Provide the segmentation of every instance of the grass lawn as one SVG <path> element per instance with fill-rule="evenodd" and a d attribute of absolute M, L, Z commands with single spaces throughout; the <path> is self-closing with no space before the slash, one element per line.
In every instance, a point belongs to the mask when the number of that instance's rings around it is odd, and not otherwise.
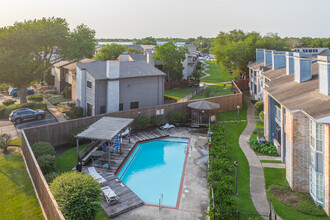
<path fill-rule="evenodd" d="M 293 192 L 289 189 L 289 185 L 285 177 L 285 169 L 268 168 L 264 168 L 266 190 L 268 199 L 271 199 L 276 213 L 282 217 L 282 219 L 297 219 L 301 220 L 316 219 L 328 219 L 328 218 L 324 210 L 320 207 L 316 206 L 308 194 L 304 193 Z M 309 215 L 304 213 L 311 213 L 315 215 Z M 281 190 L 273 191 L 276 189 L 280 189 Z M 276 195 L 273 193 L 276 192 Z M 282 192 L 282 196 L 280 196 Z"/>
<path fill-rule="evenodd" d="M 208 87 L 199 94 L 193 97 L 191 100 L 204 99 L 204 98 L 220 96 L 232 94 L 234 93 L 231 90 L 231 84 L 229 84 L 225 86 L 213 85 Z"/>
<path fill-rule="evenodd" d="M 260 160 L 261 163 L 283 163 L 281 161 L 275 160 Z"/>
<path fill-rule="evenodd" d="M 62 173 L 71 171 L 73 167 L 77 164 L 77 158 L 76 147 L 74 147 L 64 152 L 59 156 L 56 159 L 56 172 Z M 84 144 L 79 147 L 80 152 L 88 146 L 88 144 Z"/>
<path fill-rule="evenodd" d="M 64 102 L 71 101 L 71 99 L 65 98 L 61 95 L 55 95 L 53 96 L 49 98 L 48 97 L 48 101 L 53 105 L 56 105 L 60 103 L 60 102 Z"/>
<path fill-rule="evenodd" d="M 228 70 L 222 67 L 220 67 L 222 66 L 215 63 L 217 62 L 211 61 L 203 61 L 209 65 L 208 68 L 210 69 L 205 72 L 211 75 L 207 77 L 201 79 L 202 82 L 215 83 L 228 82 L 233 80 L 234 78 L 229 72 L 228 74 Z"/>
<path fill-rule="evenodd" d="M 185 89 L 180 89 L 166 90 L 164 91 L 164 95 L 171 98 L 178 100 L 188 95 L 197 89 L 198 88 L 183 88 Z"/>
<path fill-rule="evenodd" d="M 8 154 L 4 156 L 0 156 L 0 219 L 44 219 L 39 203 L 36 196 L 30 179 L 28 174 L 22 157 L 20 152 L 15 152 L 17 153 Z"/>
<path fill-rule="evenodd" d="M 221 112 L 216 114 L 216 120 L 219 121 L 225 121 L 234 120 L 238 120 L 238 115 L 237 110 L 231 110 L 233 111 Z M 240 109 L 239 114 L 239 119 L 242 120 L 246 120 L 247 118 L 246 116 L 247 106 L 244 102 L 243 104 L 243 108 Z"/>

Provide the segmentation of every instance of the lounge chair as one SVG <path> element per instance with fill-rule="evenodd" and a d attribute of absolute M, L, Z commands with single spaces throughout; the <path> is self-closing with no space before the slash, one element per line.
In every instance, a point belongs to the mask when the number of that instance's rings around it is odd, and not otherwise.
<path fill-rule="evenodd" d="M 165 130 L 167 130 L 171 128 L 175 128 L 175 126 L 173 125 L 171 125 L 167 123 L 166 124 L 160 127 L 160 129 Z"/>
<path fill-rule="evenodd" d="M 105 179 L 96 171 L 95 167 L 89 167 L 88 169 L 89 173 L 94 179 L 95 180 L 100 184 L 102 185 L 106 183 L 107 182 L 106 179 Z"/>
<path fill-rule="evenodd" d="M 122 137 L 129 136 L 130 132 L 130 129 L 128 128 L 123 132 L 121 134 Z"/>
<path fill-rule="evenodd" d="M 112 146 L 113 151 L 114 149 L 114 154 L 116 150 L 119 150 L 120 144 L 121 143 L 117 142 Z"/>
<path fill-rule="evenodd" d="M 118 201 L 119 199 L 119 198 L 115 193 L 109 186 L 104 186 L 106 187 L 102 187 L 101 189 L 105 198 L 108 203 L 110 203 L 112 201 Z"/>

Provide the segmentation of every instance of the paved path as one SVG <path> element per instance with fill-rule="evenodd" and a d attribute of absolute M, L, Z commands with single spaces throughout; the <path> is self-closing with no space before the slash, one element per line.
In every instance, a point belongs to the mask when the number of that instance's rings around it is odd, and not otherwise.
<path fill-rule="evenodd" d="M 203 69 L 201 72 L 205 75 L 200 78 L 204 78 L 210 76 L 210 74 L 205 72 L 210 69 L 208 68 L 209 64 L 208 64 L 203 61 L 200 61 L 204 64 Z"/>
<path fill-rule="evenodd" d="M 47 103 L 47 107 L 50 113 L 56 118 L 58 122 L 65 121 L 67 121 L 67 119 L 62 112 L 61 112 L 53 105 L 47 100 L 44 101 Z"/>
<path fill-rule="evenodd" d="M 285 168 L 285 164 L 279 163 L 262 163 L 263 168 L 264 167 L 273 168 Z"/>
<path fill-rule="evenodd" d="M 260 160 L 268 160 L 281 161 L 281 157 L 271 156 L 258 156 Z"/>
<path fill-rule="evenodd" d="M 254 113 L 254 108 L 248 97 L 244 94 L 244 100 L 248 106 L 247 114 L 247 118 L 248 122 L 246 127 L 242 133 L 239 139 L 239 143 L 241 148 L 245 155 L 249 163 L 250 169 L 250 193 L 252 201 L 258 213 L 266 219 L 265 216 L 269 215 L 269 205 L 265 189 L 265 183 L 263 167 L 258 157 L 255 153 L 250 147 L 247 143 L 253 131 L 256 126 L 256 121 Z M 279 219 L 281 218 L 276 218 Z"/>

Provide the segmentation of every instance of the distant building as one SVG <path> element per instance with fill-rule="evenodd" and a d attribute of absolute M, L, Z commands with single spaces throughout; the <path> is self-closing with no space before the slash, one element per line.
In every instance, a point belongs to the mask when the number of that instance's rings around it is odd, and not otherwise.
<path fill-rule="evenodd" d="M 82 107 L 86 116 L 96 115 L 100 114 L 152 106 L 164 104 L 164 90 L 165 74 L 153 66 L 144 61 L 137 61 L 127 54 L 122 54 L 117 60 L 105 61 L 97 61 L 90 63 L 78 63 L 76 73 L 77 71 L 77 88 L 76 105 Z"/>

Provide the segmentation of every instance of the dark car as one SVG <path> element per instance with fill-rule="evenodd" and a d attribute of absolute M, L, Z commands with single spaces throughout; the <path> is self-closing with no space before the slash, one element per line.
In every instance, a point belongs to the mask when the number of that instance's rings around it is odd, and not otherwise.
<path fill-rule="evenodd" d="M 9 120 L 18 124 L 22 123 L 23 121 L 32 120 L 40 120 L 44 118 L 45 116 L 45 112 L 42 110 L 34 110 L 26 108 L 20 108 L 22 109 L 13 110 L 9 116 Z"/>

